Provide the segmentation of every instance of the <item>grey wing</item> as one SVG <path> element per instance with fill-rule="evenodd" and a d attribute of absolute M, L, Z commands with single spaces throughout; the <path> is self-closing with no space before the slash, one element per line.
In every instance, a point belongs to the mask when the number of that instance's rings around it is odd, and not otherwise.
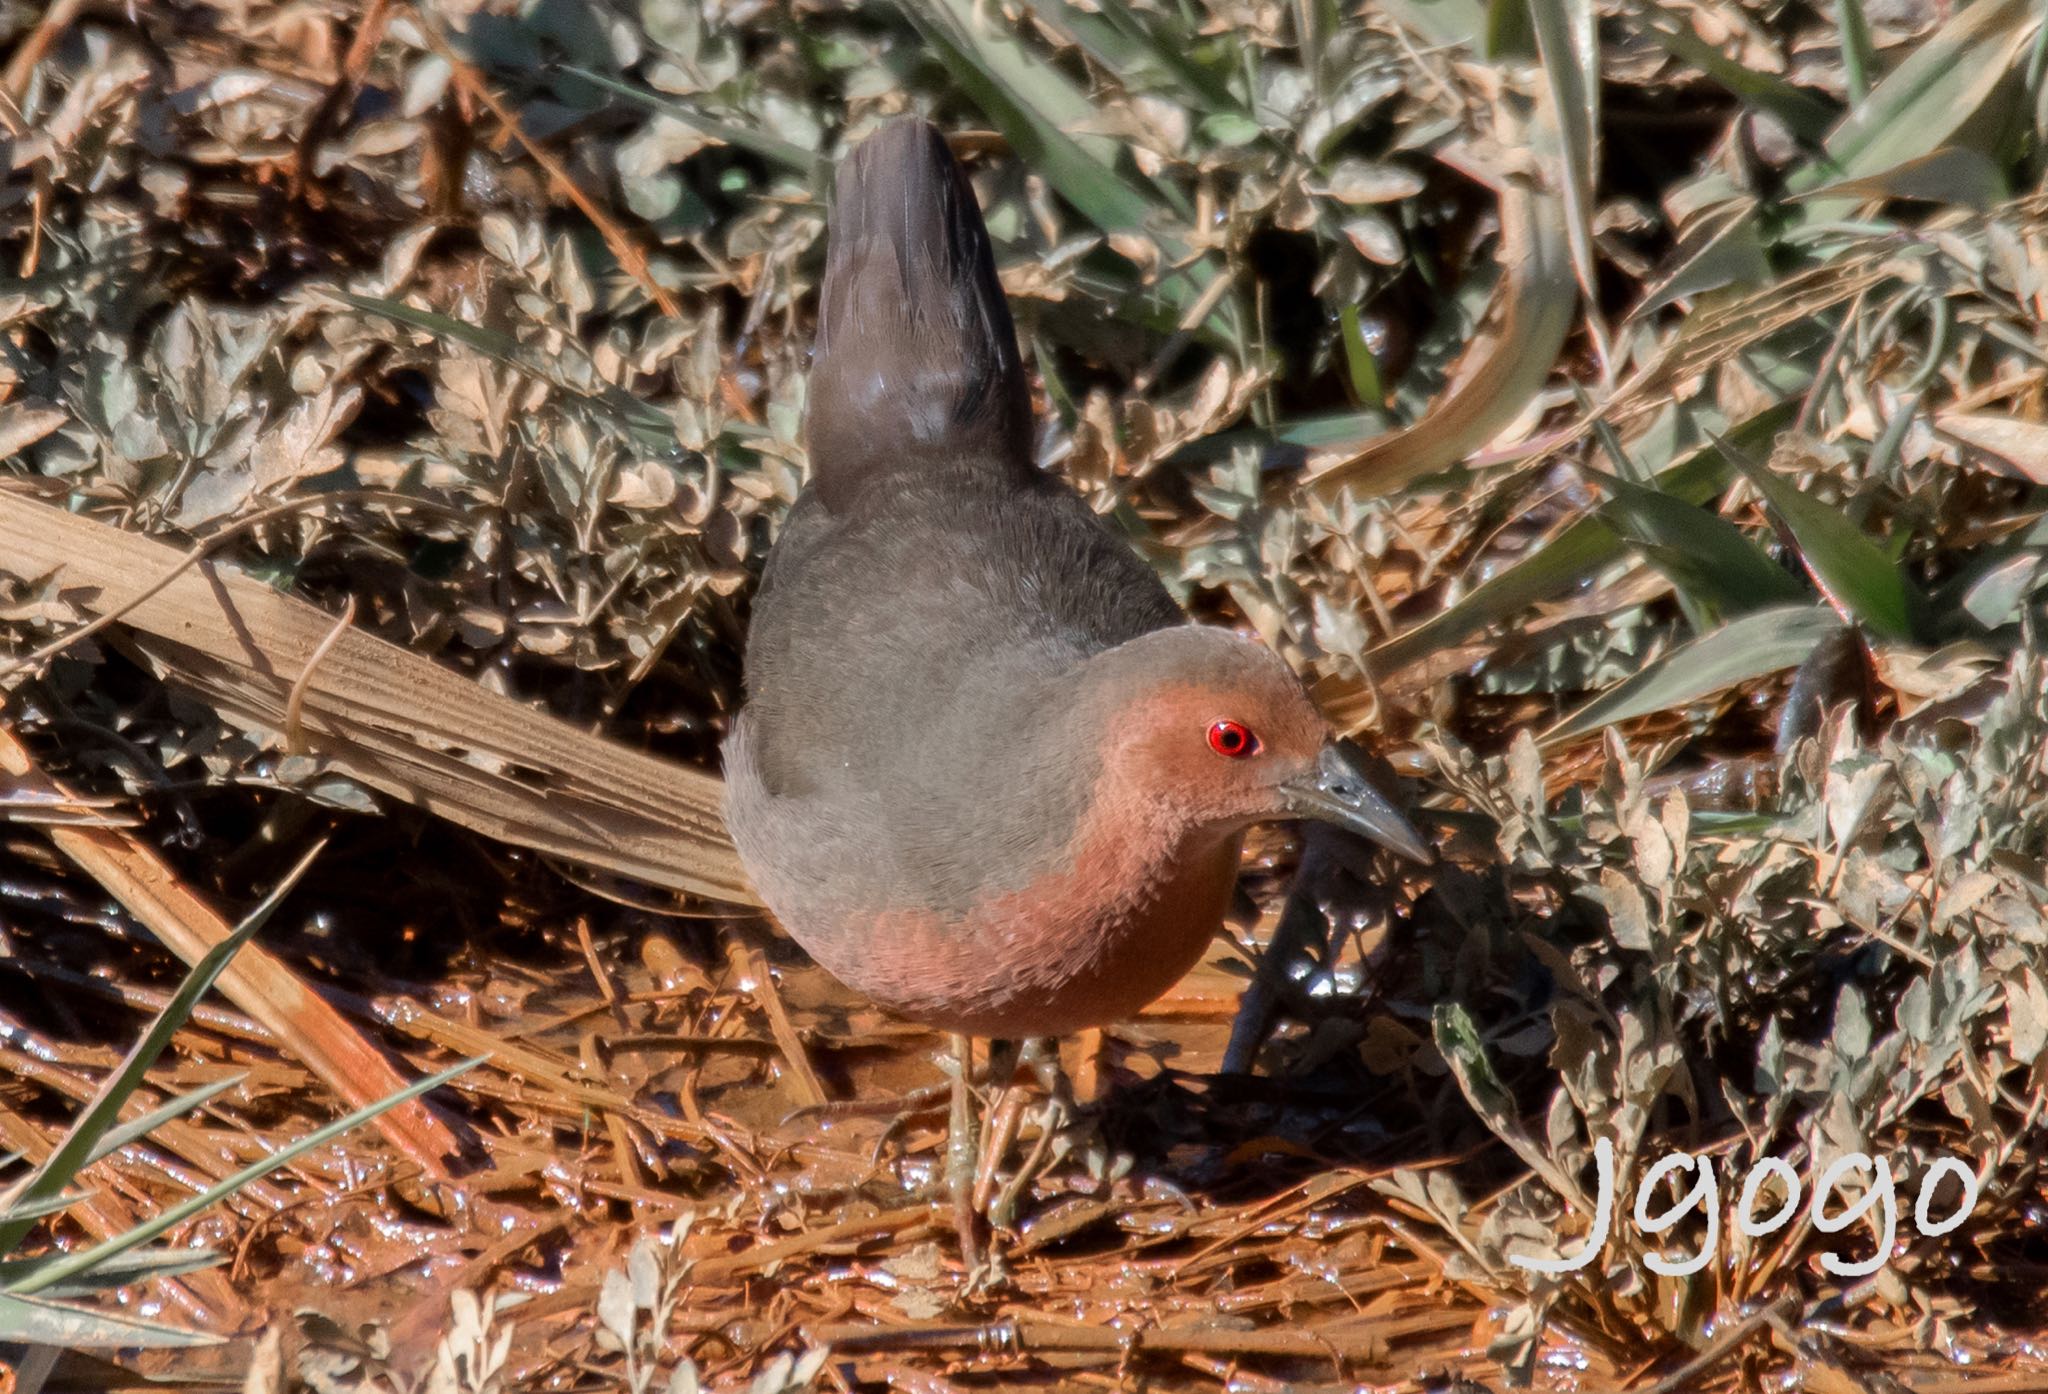
<path fill-rule="evenodd" d="M 1037 489 L 993 491 L 941 477 L 904 489 L 880 508 L 838 517 L 809 496 L 792 511 L 756 598 L 746 657 L 754 761 L 766 788 L 791 795 L 831 786 L 872 788 L 879 770 L 901 768 L 903 744 L 969 740 L 980 732 L 956 729 L 978 686 L 988 688 L 983 705 L 1030 675 L 1052 672 L 1150 630 L 1184 622 L 1184 617 L 1151 569 L 1057 480 Z"/>

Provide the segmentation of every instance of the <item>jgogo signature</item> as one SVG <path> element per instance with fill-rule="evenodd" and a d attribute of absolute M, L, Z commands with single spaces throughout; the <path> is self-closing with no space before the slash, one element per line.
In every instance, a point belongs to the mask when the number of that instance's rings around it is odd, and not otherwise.
<path fill-rule="evenodd" d="M 1707 1229 L 1698 1254 L 1680 1261 L 1647 1254 L 1644 1262 L 1656 1274 L 1679 1277 L 1699 1271 L 1713 1258 L 1721 1235 L 1720 1193 L 1710 1158 L 1675 1151 L 1648 1169 L 1636 1191 L 1633 1217 L 1636 1227 L 1647 1236 L 1661 1233 L 1695 1210 L 1703 1212 Z M 1869 1259 L 1845 1263 L 1832 1250 L 1820 1256 L 1823 1269 L 1839 1277 L 1861 1277 L 1874 1273 L 1889 1257 L 1897 1231 L 1897 1197 L 1888 1160 L 1850 1152 L 1834 1160 L 1821 1173 L 1811 1200 L 1811 1222 L 1816 1230 L 1832 1234 L 1852 1226 L 1877 1206 L 1882 1206 L 1880 1241 Z M 1734 1218 L 1743 1234 L 1756 1239 L 1787 1225 L 1801 1206 L 1801 1183 L 1793 1167 L 1781 1159 L 1766 1156 L 1747 1172 Z M 1929 1167 L 1922 1180 L 1914 1211 L 1914 1222 L 1922 1236 L 1935 1237 L 1958 1228 L 1975 1207 L 1980 1185 L 1974 1170 L 1955 1158 L 1942 1158 Z M 1594 1145 L 1598 1188 L 1593 1226 L 1578 1254 L 1570 1257 L 1540 1258 L 1511 1254 L 1508 1261 L 1527 1269 L 1553 1274 L 1574 1271 L 1587 1265 L 1604 1245 L 1611 1230 L 1615 1180 L 1612 1140 L 1600 1137 Z M 1689 1171 L 1697 1174 L 1690 1190 L 1655 1217 L 1647 1213 L 1656 1187 L 1670 1174 Z M 1831 1218 L 1825 1211 L 1828 1197 L 1851 1170 L 1873 1177 L 1861 1198 Z M 1962 1200 L 1954 1213 L 1936 1224 L 1930 1215 L 1940 1177 L 1952 1173 L 1962 1186 Z M 1755 1207 L 1766 1179 L 1780 1177 L 1788 1196 L 1778 1211 L 1759 1221 Z"/>

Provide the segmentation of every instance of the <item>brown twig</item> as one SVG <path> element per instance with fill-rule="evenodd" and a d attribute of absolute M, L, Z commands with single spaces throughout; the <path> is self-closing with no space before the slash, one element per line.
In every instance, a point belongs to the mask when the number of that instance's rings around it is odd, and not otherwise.
<path fill-rule="evenodd" d="M 450 67 L 452 78 L 461 94 L 487 108 L 500 125 L 547 174 L 554 185 L 595 227 L 616 259 L 638 283 L 662 312 L 671 317 L 681 317 L 681 304 L 654 279 L 647 258 L 626 231 L 580 187 L 559 159 L 524 133 L 517 116 L 491 88 L 481 73 L 458 53 L 423 6 L 415 10 L 430 47 Z"/>
<path fill-rule="evenodd" d="M 246 945 L 218 978 L 221 992 L 264 1027 L 351 1109 L 367 1107 L 405 1088 L 409 1081 L 385 1055 L 266 948 L 254 943 Z M 127 829 L 75 826 L 47 828 L 48 838 L 101 885 L 180 959 L 193 964 L 230 935 L 233 927 L 182 882 L 151 846 Z M 374 1124 L 395 1148 L 432 1178 L 451 1179 L 450 1162 L 466 1150 L 455 1132 L 418 1098 L 382 1112 Z M 69 793 L 41 773 L 30 754 L 6 726 L 0 724 L 0 769 L 21 779 L 33 779 L 60 793 Z"/>
<path fill-rule="evenodd" d="M 54 0 L 10 58 L 0 79 L 0 89 L 17 105 L 24 100 L 35 68 L 59 36 L 69 27 L 83 7 L 83 0 Z"/>
<path fill-rule="evenodd" d="M 769 967 L 760 951 L 732 934 L 726 940 L 728 965 L 737 979 L 750 985 L 748 991 L 763 1011 L 789 1071 L 793 1090 L 801 1107 L 815 1107 L 825 1104 L 829 1097 L 811 1066 L 807 1052 L 776 987 Z"/>

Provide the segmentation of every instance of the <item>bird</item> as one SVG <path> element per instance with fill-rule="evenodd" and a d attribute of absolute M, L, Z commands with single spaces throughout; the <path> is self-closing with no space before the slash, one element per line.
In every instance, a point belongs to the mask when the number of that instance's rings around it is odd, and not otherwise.
<path fill-rule="evenodd" d="M 1168 990 L 1202 957 L 1230 906 L 1244 833 L 1260 821 L 1306 817 L 1332 821 L 1418 862 L 1434 854 L 1397 807 L 1369 782 L 1285 661 L 1252 636 L 1191 621 L 1152 568 L 1069 485 L 1036 464 L 1031 392 L 985 224 L 970 183 L 936 127 L 911 115 L 883 123 L 838 164 L 804 420 L 809 476 L 765 559 L 743 650 L 744 699 L 723 746 L 726 820 L 744 869 L 775 920 L 824 970 L 874 1003 L 963 1040 L 1052 1038 L 1125 1019 Z"/>

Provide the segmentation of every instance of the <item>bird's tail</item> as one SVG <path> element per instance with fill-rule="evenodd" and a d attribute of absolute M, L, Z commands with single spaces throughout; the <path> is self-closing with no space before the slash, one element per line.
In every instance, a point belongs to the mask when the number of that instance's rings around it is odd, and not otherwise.
<path fill-rule="evenodd" d="M 902 117 L 875 131 L 842 163 L 837 176 L 806 426 L 814 485 L 836 509 L 875 477 L 897 468 L 928 468 L 936 463 L 1030 474 L 1030 405 L 1012 321 L 997 277 L 989 238 L 970 185 L 937 130 L 922 120 Z"/>

